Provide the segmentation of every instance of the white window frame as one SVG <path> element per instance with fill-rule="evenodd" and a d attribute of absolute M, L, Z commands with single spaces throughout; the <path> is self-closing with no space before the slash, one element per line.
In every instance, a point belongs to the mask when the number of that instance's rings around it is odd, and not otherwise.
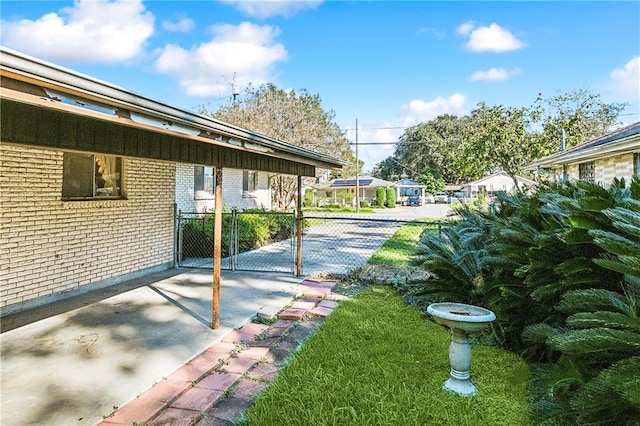
<path fill-rule="evenodd" d="M 252 196 L 257 191 L 258 187 L 258 172 L 250 170 L 243 170 L 242 177 L 243 192 L 243 196 Z"/>
<path fill-rule="evenodd" d="M 215 193 L 215 168 L 206 166 L 194 166 L 194 199 L 214 199 Z"/>

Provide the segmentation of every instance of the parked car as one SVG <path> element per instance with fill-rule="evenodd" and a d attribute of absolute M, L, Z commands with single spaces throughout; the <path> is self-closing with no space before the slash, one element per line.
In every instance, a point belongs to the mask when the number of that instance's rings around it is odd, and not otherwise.
<path fill-rule="evenodd" d="M 407 205 L 410 206 L 420 206 L 422 205 L 422 201 L 421 197 L 417 196 L 413 196 L 415 197 L 409 197 L 407 201 Z"/>
<path fill-rule="evenodd" d="M 445 192 L 436 192 L 438 193 L 434 194 L 434 203 L 449 203 L 449 195 Z"/>

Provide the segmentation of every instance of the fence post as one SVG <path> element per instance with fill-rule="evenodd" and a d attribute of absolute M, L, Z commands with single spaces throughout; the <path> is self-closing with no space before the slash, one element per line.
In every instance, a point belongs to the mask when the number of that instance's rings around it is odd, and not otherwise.
<path fill-rule="evenodd" d="M 219 307 L 220 285 L 221 253 L 222 225 L 222 208 L 223 204 L 222 195 L 222 167 L 216 167 L 215 186 L 215 198 L 213 239 L 214 243 L 213 252 L 213 275 L 212 279 L 213 283 L 212 296 L 212 329 L 219 329 Z"/>
<path fill-rule="evenodd" d="M 302 239 L 303 235 L 302 228 L 303 228 L 302 223 L 303 218 L 302 211 L 302 177 L 303 176 L 299 175 L 297 181 L 297 190 L 298 194 L 297 198 L 296 215 L 296 244 L 296 275 L 301 277 L 303 268 L 302 259 Z"/>
<path fill-rule="evenodd" d="M 178 263 L 178 253 L 179 235 L 178 237 L 180 223 L 179 218 L 179 211 L 177 208 L 177 203 L 173 203 L 173 222 L 174 230 L 173 249 L 174 247 L 173 257 L 172 268 L 175 269 Z"/>

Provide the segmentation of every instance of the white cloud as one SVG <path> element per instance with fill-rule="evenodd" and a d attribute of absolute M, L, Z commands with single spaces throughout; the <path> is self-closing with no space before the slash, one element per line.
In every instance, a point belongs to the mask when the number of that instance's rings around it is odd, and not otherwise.
<path fill-rule="evenodd" d="M 617 68 L 612 71 L 610 76 L 613 81 L 615 93 L 625 99 L 629 99 L 637 101 L 640 97 L 640 56 L 635 56 L 622 68 Z"/>
<path fill-rule="evenodd" d="M 423 27 L 418 30 L 418 34 L 426 33 L 428 34 L 432 34 L 439 40 L 444 39 L 446 35 L 446 32 L 438 30 L 434 28 L 428 27 Z"/>
<path fill-rule="evenodd" d="M 260 0 L 256 1 L 238 0 L 222 0 L 223 3 L 227 3 L 232 5 L 244 13 L 252 17 L 262 19 L 277 16 L 291 17 L 306 9 L 316 9 L 324 0 L 312 0 L 306 1 L 294 0 L 290 1 L 276 0 Z"/>
<path fill-rule="evenodd" d="M 8 47 L 42 58 L 75 62 L 99 62 L 103 63 L 123 61 L 133 58 L 143 52 L 145 44 L 153 33 L 155 18 L 151 12 L 147 11 L 140 0 L 118 0 L 114 1 L 102 0 L 94 1 L 80 0 L 71 7 L 62 8 L 58 13 L 49 13 L 35 20 L 22 19 L 15 21 L 2 21 L 1 29 L 2 43 Z"/>
<path fill-rule="evenodd" d="M 458 26 L 456 29 L 457 34 L 461 35 L 462 36 L 467 36 L 473 30 L 475 26 L 475 22 L 473 21 L 468 21 Z"/>
<path fill-rule="evenodd" d="M 509 71 L 502 68 L 497 68 L 493 67 L 488 70 L 484 71 L 476 71 L 468 78 L 472 81 L 481 81 L 485 82 L 500 81 L 504 81 L 509 79 L 514 76 L 520 75 L 521 71 L 517 68 Z"/>
<path fill-rule="evenodd" d="M 474 23 L 470 21 L 459 26 L 457 30 L 458 34 L 465 36 L 469 36 L 469 40 L 464 47 L 473 52 L 506 52 L 520 49 L 526 46 L 523 42 L 519 40 L 509 31 L 494 23 L 488 26 L 480 27 L 476 28 Z"/>
<path fill-rule="evenodd" d="M 371 171 L 374 166 L 393 155 L 397 142 L 406 129 L 419 123 L 433 119 L 440 115 L 449 113 L 460 116 L 468 114 L 470 109 L 466 106 L 467 98 L 463 95 L 455 93 L 447 98 L 439 97 L 431 101 L 414 100 L 401 107 L 401 118 L 402 124 L 393 124 L 386 122 L 378 122 L 360 123 L 358 135 L 359 144 L 359 160 L 364 162 L 363 170 Z M 355 131 L 351 130 L 346 134 L 349 140 L 355 143 Z M 345 128 L 352 128 L 353 124 L 348 124 Z"/>
<path fill-rule="evenodd" d="M 260 85 L 272 80 L 270 73 L 275 63 L 287 60 L 287 52 L 283 45 L 275 42 L 280 33 L 279 28 L 266 25 L 262 26 L 246 22 L 236 26 L 227 24 L 216 25 L 212 29 L 214 36 L 211 41 L 202 43 L 187 50 L 177 45 L 167 45 L 160 50 L 155 66 L 158 71 L 175 76 L 179 81 L 179 85 L 188 95 L 201 97 L 226 95 L 231 93 L 231 76 L 236 72 L 238 86 L 243 87 L 250 83 Z"/>
<path fill-rule="evenodd" d="M 456 93 L 446 98 L 440 97 L 428 102 L 420 99 L 414 100 L 400 108 L 404 117 L 403 126 L 408 127 L 415 125 L 421 122 L 431 120 L 442 114 L 448 114 L 463 115 L 468 113 L 468 108 L 466 105 L 467 99 L 464 95 Z"/>
<path fill-rule="evenodd" d="M 196 26 L 193 20 L 187 17 L 183 16 L 179 16 L 176 21 L 162 21 L 162 28 L 168 31 L 179 32 L 189 32 Z"/>

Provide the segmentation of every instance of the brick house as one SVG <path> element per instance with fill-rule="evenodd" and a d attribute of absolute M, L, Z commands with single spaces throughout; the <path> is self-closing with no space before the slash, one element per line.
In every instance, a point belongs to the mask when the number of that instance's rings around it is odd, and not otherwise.
<path fill-rule="evenodd" d="M 610 185 L 614 178 L 624 178 L 628 183 L 633 175 L 640 175 L 640 121 L 636 123 L 623 127 L 603 136 L 541 159 L 536 160 L 526 166 L 525 170 L 536 171 L 540 173 L 548 173 L 552 181 L 571 180 L 586 180 L 606 186 Z"/>
<path fill-rule="evenodd" d="M 170 268 L 174 265 L 176 193 L 182 174 L 189 172 L 195 183 L 197 168 L 215 170 L 223 185 L 241 187 L 243 171 L 256 171 L 252 176 L 280 173 L 296 176 L 315 176 L 317 167 L 339 170 L 344 163 L 336 159 L 172 106 L 6 48 L 1 47 L 0 54 L 0 235 L 0 307 L 3 316 L 96 289 L 119 284 L 125 280 Z M 263 185 L 257 176 L 254 184 Z"/>
<path fill-rule="evenodd" d="M 226 210 L 233 208 L 240 210 L 259 208 L 268 210 L 272 208 L 269 173 L 260 171 L 250 170 L 226 169 L 222 181 L 224 205 Z M 213 167 L 197 166 L 186 164 L 176 164 L 176 195 L 175 200 L 178 210 L 184 212 L 200 212 L 213 210 L 215 201 L 214 190 L 214 177 L 215 171 Z"/>

